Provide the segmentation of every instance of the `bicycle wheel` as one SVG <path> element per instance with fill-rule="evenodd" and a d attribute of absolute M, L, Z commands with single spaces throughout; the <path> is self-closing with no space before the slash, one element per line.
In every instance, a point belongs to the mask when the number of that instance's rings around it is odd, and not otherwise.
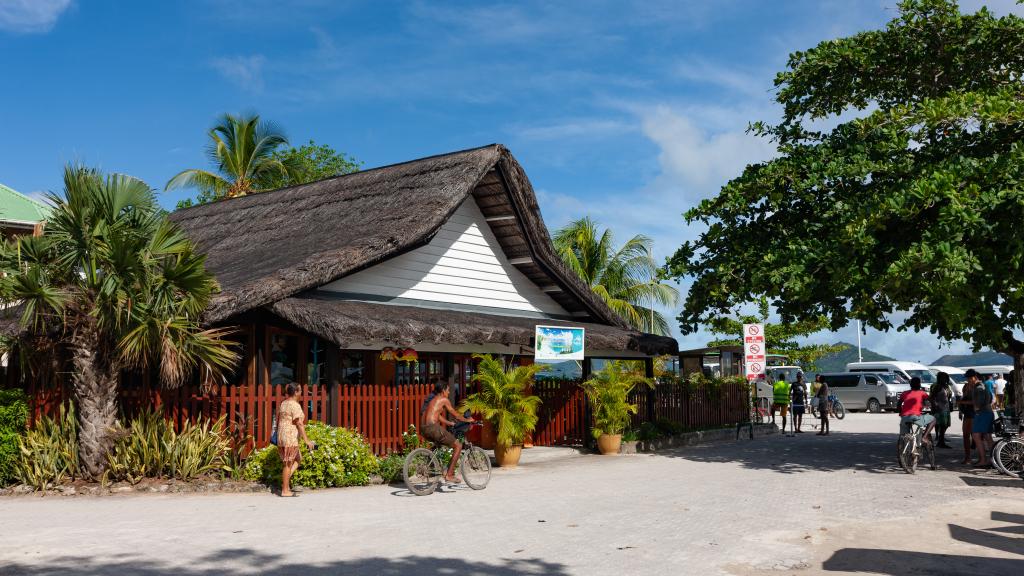
<path fill-rule="evenodd" d="M 1024 441 L 1015 438 L 1004 441 L 994 449 L 994 461 L 998 469 L 1004 474 L 1012 476 L 1017 476 L 1024 472 Z"/>
<path fill-rule="evenodd" d="M 464 451 L 461 458 L 460 467 L 461 474 L 464 480 L 469 487 L 475 490 L 485 489 L 491 476 L 491 467 L 490 458 L 484 450 L 476 446 L 472 446 L 468 451 Z"/>
<path fill-rule="evenodd" d="M 901 434 L 898 444 L 898 457 L 900 465 L 908 474 L 915 474 L 918 459 L 918 455 L 915 449 L 915 436 L 911 433 Z"/>
<path fill-rule="evenodd" d="M 440 463 L 432 452 L 424 448 L 417 448 L 407 455 L 403 468 L 403 478 L 408 490 L 419 496 L 430 495 L 439 485 L 443 475 Z"/>
<path fill-rule="evenodd" d="M 844 405 L 840 401 L 836 400 L 833 404 L 833 408 L 835 417 L 840 420 L 844 419 L 846 412 Z"/>
<path fill-rule="evenodd" d="M 929 465 L 930 469 L 934 471 L 937 469 L 935 459 L 935 447 L 933 442 L 922 442 L 922 446 L 924 453 L 925 458 Z"/>

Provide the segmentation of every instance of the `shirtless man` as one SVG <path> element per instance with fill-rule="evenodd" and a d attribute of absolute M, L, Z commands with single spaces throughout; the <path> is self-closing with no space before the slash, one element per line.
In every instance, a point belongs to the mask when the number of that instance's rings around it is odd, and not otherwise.
<path fill-rule="evenodd" d="M 434 385 L 434 395 L 427 405 L 424 412 L 421 430 L 423 436 L 432 442 L 453 448 L 453 454 L 444 479 L 450 483 L 457 483 L 454 473 L 455 468 L 459 460 L 462 447 L 462 443 L 457 440 L 447 428 L 455 424 L 445 417 L 451 415 L 456 420 L 463 422 L 474 422 L 472 418 L 466 418 L 455 411 L 449 400 L 449 388 L 445 381 L 438 379 Z"/>

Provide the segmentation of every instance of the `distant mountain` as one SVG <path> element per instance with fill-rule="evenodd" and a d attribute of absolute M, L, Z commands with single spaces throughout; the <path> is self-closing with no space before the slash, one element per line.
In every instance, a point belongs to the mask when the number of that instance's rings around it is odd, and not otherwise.
<path fill-rule="evenodd" d="M 831 372 L 840 372 L 845 371 L 847 363 L 858 362 L 858 354 L 856 346 L 845 342 L 839 342 L 835 345 L 845 347 L 838 352 L 824 356 L 816 361 L 817 371 L 822 373 Z M 863 361 L 885 361 L 894 359 L 865 348 L 861 349 Z"/>
<path fill-rule="evenodd" d="M 960 367 L 965 366 L 1006 365 L 1013 365 L 1013 360 L 1011 356 L 990 350 L 968 355 L 945 355 L 935 360 L 931 365 Z"/>

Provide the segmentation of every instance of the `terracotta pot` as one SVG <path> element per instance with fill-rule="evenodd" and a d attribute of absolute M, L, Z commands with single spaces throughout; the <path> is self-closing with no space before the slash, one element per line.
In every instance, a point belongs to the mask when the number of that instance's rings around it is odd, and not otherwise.
<path fill-rule="evenodd" d="M 602 434 L 597 438 L 597 443 L 600 454 L 605 455 L 618 455 L 620 450 L 622 434 Z"/>
<path fill-rule="evenodd" d="M 523 446 L 521 445 L 513 445 L 504 450 L 500 447 L 495 446 L 495 458 L 496 462 L 499 467 L 505 467 L 509 468 L 517 466 L 520 460 Z"/>

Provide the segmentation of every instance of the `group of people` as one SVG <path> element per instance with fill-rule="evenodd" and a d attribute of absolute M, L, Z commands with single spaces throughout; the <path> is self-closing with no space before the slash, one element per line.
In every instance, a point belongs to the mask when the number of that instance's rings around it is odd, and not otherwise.
<path fill-rule="evenodd" d="M 946 372 L 939 372 L 936 381 L 926 393 L 922 388 L 920 377 L 911 378 L 910 390 L 900 395 L 899 410 L 901 418 L 901 433 L 906 433 L 914 423 L 925 428 L 925 442 L 930 442 L 930 433 L 934 429 L 936 433 L 936 446 L 943 448 L 953 448 L 946 441 L 946 432 L 951 425 L 951 410 L 955 401 L 962 424 L 964 456 L 963 465 L 972 464 L 972 451 L 976 451 L 978 456 L 973 462 L 974 467 L 988 468 L 992 466 L 989 457 L 994 442 L 992 436 L 996 411 L 1005 406 L 1009 409 L 1014 405 L 1013 389 L 999 373 L 984 380 L 975 369 L 969 369 L 965 374 L 966 379 L 961 397 L 957 399 L 950 377 Z M 931 414 L 924 413 L 924 407 L 930 403 Z"/>
<path fill-rule="evenodd" d="M 772 423 L 776 423 L 775 415 L 777 410 L 780 414 L 782 421 L 782 429 L 786 430 L 787 420 L 787 414 L 792 406 L 794 433 L 803 433 L 802 428 L 803 416 L 809 404 L 813 407 L 817 407 L 820 420 L 820 427 L 817 435 L 829 435 L 830 390 L 827 384 L 819 374 L 809 391 L 804 379 L 804 375 L 802 371 L 796 373 L 795 382 L 791 385 L 782 377 L 772 384 L 773 399 L 771 411 Z"/>

